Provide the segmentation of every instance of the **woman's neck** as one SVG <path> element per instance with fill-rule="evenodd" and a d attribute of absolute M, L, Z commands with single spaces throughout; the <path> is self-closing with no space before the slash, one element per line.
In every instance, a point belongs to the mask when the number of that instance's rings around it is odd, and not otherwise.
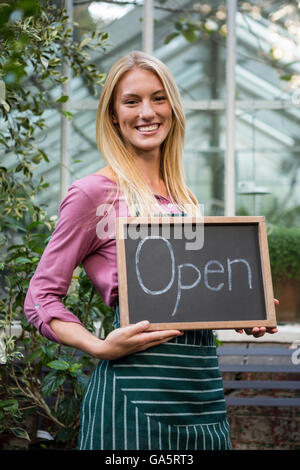
<path fill-rule="evenodd" d="M 135 158 L 135 163 L 137 168 L 147 184 L 151 189 L 153 193 L 159 195 L 163 196 L 167 198 L 169 197 L 164 180 L 163 179 L 160 170 L 160 160 L 157 158 L 144 158 L 140 155 Z M 103 168 L 96 173 L 101 174 L 109 178 L 115 182 L 117 182 L 117 178 L 109 164 Z"/>
<path fill-rule="evenodd" d="M 149 153 L 145 159 L 140 155 L 135 158 L 135 163 L 139 171 L 145 180 L 148 185 L 152 190 L 154 194 L 161 195 L 165 197 L 169 197 L 168 196 L 167 190 L 163 179 L 161 174 L 160 165 L 160 157 L 149 158 Z"/>

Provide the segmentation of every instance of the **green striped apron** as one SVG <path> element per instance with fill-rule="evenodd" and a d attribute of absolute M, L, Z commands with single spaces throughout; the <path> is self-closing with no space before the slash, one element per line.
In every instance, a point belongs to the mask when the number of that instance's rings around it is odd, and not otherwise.
<path fill-rule="evenodd" d="M 100 360 L 92 375 L 82 402 L 78 450 L 214 450 L 231 449 L 223 386 L 212 331 L 208 330 L 192 330 L 168 342 L 138 353 L 114 361 Z M 119 312 L 117 307 L 114 327 L 119 327 Z"/>

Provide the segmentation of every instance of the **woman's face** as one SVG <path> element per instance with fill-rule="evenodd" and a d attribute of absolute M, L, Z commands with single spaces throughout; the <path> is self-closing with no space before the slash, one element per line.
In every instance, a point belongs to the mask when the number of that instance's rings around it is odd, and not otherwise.
<path fill-rule="evenodd" d="M 131 144 L 138 155 L 147 152 L 159 154 L 161 145 L 166 138 L 170 130 L 172 123 L 172 109 L 163 86 L 158 76 L 150 71 L 139 68 L 136 68 L 126 73 L 119 82 L 115 90 L 113 123 L 118 124 L 125 141 Z"/>

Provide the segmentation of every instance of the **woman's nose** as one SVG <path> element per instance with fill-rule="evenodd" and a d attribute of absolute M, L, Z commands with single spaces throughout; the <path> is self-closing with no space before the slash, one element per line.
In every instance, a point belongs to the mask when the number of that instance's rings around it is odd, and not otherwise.
<path fill-rule="evenodd" d="M 140 118 L 142 118 L 146 120 L 152 119 L 155 115 L 155 112 L 150 101 L 146 100 L 141 103 L 140 112 Z"/>

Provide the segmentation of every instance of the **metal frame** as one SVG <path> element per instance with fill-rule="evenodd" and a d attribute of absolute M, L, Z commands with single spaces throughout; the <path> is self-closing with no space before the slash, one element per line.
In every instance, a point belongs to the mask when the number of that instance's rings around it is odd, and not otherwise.
<path fill-rule="evenodd" d="M 220 100 L 199 100 L 195 101 L 189 100 L 183 101 L 184 110 L 196 110 L 203 111 L 226 110 L 226 140 L 224 188 L 225 202 L 225 211 L 224 215 L 229 216 L 235 215 L 236 183 L 235 178 L 235 126 L 236 110 L 256 110 L 269 109 L 280 110 L 300 108 L 300 100 L 294 101 L 290 99 L 280 100 L 248 100 L 243 101 L 235 100 L 236 37 L 237 0 L 227 0 L 227 29 L 226 66 L 226 101 Z M 69 173 L 71 130 L 71 123 L 66 117 L 62 116 L 61 127 L 60 198 L 62 199 L 66 194 L 69 184 Z M 151 54 L 153 53 L 154 35 L 154 30 L 153 26 L 154 22 L 153 11 L 154 6 L 152 0 L 144 0 L 143 15 L 143 29 L 142 33 L 143 43 L 143 50 Z M 79 109 L 93 110 L 97 108 L 98 104 L 97 100 L 90 99 L 82 100 L 72 100 L 71 91 L 71 79 L 62 85 L 62 92 L 70 97 L 68 102 L 62 104 L 62 109 L 69 111 Z M 64 0 L 70 21 L 73 17 L 73 0 Z M 63 63 L 64 71 L 63 73 L 71 78 L 71 71 L 67 64 Z"/>
<path fill-rule="evenodd" d="M 300 103 L 296 103 L 289 99 L 284 100 L 245 100 L 241 101 L 236 99 L 234 106 L 236 110 L 261 110 L 265 109 L 272 110 L 281 110 L 300 109 Z M 183 106 L 185 110 L 212 111 L 222 111 L 226 109 L 226 102 L 222 100 L 183 100 Z M 93 99 L 74 100 L 70 99 L 69 102 L 69 109 L 78 110 L 86 109 L 87 110 L 93 110 L 97 109 L 98 101 Z"/>
<path fill-rule="evenodd" d="M 144 0 L 143 17 L 143 48 L 144 52 L 151 54 L 153 53 L 153 43 L 154 45 L 153 28 L 154 24 L 153 19 L 153 1 L 151 0 Z"/>
<path fill-rule="evenodd" d="M 224 189 L 224 196 L 225 216 L 231 216 L 235 215 L 235 195 L 236 191 L 235 172 L 235 89 L 236 91 L 235 80 L 236 50 L 236 0 L 227 0 L 227 27 L 226 50 L 226 141 L 225 160 Z"/>
<path fill-rule="evenodd" d="M 69 173 L 70 155 L 71 129 L 71 122 L 65 115 L 61 115 L 61 149 L 60 172 L 60 201 L 66 196 L 69 185 L 70 171 Z M 71 86 L 72 72 L 71 68 L 66 61 L 62 60 L 62 72 L 64 76 L 68 77 L 68 80 L 62 84 L 62 94 L 71 97 Z M 73 20 L 73 0 L 65 0 L 64 5 L 65 8 L 70 21 L 71 23 Z M 70 110 L 70 106 L 68 102 L 62 104 L 62 110 L 67 112 Z"/>

